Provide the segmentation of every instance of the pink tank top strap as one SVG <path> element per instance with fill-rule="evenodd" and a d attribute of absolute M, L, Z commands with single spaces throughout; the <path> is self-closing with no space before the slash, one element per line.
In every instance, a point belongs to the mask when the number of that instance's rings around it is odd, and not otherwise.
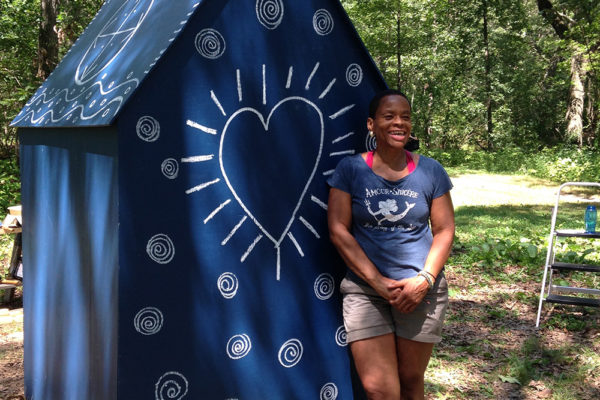
<path fill-rule="evenodd" d="M 369 151 L 368 153 L 367 151 L 366 161 L 367 165 L 372 169 L 373 165 L 373 151 Z"/>
<path fill-rule="evenodd" d="M 411 154 L 409 151 L 405 151 L 406 153 L 406 159 L 408 171 L 409 174 L 413 172 L 415 168 L 415 164 Z"/>

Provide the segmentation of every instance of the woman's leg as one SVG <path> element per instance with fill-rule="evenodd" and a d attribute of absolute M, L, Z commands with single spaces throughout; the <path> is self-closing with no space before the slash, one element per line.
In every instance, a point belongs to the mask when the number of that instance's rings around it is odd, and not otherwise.
<path fill-rule="evenodd" d="M 400 383 L 402 400 L 424 400 L 424 376 L 434 345 L 433 343 L 418 342 L 406 339 L 400 337 L 396 337 L 398 366 L 398 372 Z"/>
<path fill-rule="evenodd" d="M 400 385 L 398 376 L 398 362 L 395 349 L 396 345 L 395 334 L 386 334 L 353 342 L 350 345 L 357 371 L 369 400 L 398 400 L 400 397 Z"/>

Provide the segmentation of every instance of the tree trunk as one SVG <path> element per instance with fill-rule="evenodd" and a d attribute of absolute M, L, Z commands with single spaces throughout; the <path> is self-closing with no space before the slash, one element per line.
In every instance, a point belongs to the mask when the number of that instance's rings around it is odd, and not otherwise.
<path fill-rule="evenodd" d="M 586 61 L 582 53 L 575 51 L 571 59 L 571 85 L 569 93 L 569 100 L 566 114 L 567 128 L 567 133 L 569 137 L 576 139 L 581 148 L 583 144 L 583 118 L 585 95 L 584 85 L 586 70 L 584 65 Z"/>
<path fill-rule="evenodd" d="M 491 150 L 493 146 L 492 137 L 493 131 L 492 108 L 492 98 L 491 79 L 490 75 L 491 69 L 490 53 L 489 48 L 488 25 L 488 5 L 487 0 L 483 0 L 483 29 L 485 72 L 485 82 L 486 98 L 485 102 L 486 112 L 486 118 L 487 122 L 486 127 L 486 133 L 487 147 Z"/>
<path fill-rule="evenodd" d="M 402 91 L 401 69 L 402 65 L 401 54 L 401 46 L 400 23 L 400 9 L 398 9 L 397 14 L 397 18 L 396 45 L 397 67 L 397 89 Z"/>
<path fill-rule="evenodd" d="M 41 0 L 41 17 L 39 33 L 38 50 L 37 60 L 38 66 L 37 76 L 43 79 L 47 78 L 56 66 L 58 61 L 58 36 L 56 30 L 56 24 L 59 0 Z"/>

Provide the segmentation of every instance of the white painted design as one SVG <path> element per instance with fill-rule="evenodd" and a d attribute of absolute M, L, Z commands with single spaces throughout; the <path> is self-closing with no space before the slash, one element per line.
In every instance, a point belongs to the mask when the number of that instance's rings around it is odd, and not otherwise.
<path fill-rule="evenodd" d="M 293 74 L 293 66 L 290 66 L 289 69 L 285 88 L 288 89 L 290 88 Z"/>
<path fill-rule="evenodd" d="M 189 126 L 193 128 L 197 129 L 201 131 L 212 135 L 216 135 L 217 133 L 218 132 L 214 129 L 206 127 L 195 122 L 187 119 L 186 124 Z"/>
<path fill-rule="evenodd" d="M 294 338 L 285 342 L 281 347 L 278 354 L 278 358 L 281 365 L 287 368 L 290 368 L 294 366 L 300 361 L 303 354 L 303 346 L 300 340 Z"/>
<path fill-rule="evenodd" d="M 324 176 L 328 176 L 332 175 L 335 171 L 335 169 L 331 169 L 331 170 L 324 171 L 323 174 Z"/>
<path fill-rule="evenodd" d="M 311 73 L 308 78 L 305 86 L 305 90 L 308 90 L 310 86 L 311 81 L 316 73 L 321 63 L 317 62 L 314 67 Z"/>
<path fill-rule="evenodd" d="M 376 141 L 376 137 L 374 135 L 372 136 L 367 133 L 366 135 L 365 142 L 365 147 L 367 150 L 368 151 L 372 151 L 376 149 L 377 145 Z"/>
<path fill-rule="evenodd" d="M 187 393 L 189 385 L 185 376 L 178 372 L 170 371 L 161 376 L 155 385 L 155 400 L 182 400 Z"/>
<path fill-rule="evenodd" d="M 330 153 L 330 155 L 331 157 L 343 155 L 350 155 L 355 154 L 355 150 L 345 150 L 343 151 L 334 152 Z"/>
<path fill-rule="evenodd" d="M 163 325 L 163 316 L 162 312 L 158 309 L 154 307 L 146 307 L 138 312 L 134 318 L 134 326 L 137 332 L 143 335 L 153 335 L 159 332 Z"/>
<path fill-rule="evenodd" d="M 355 132 L 349 132 L 348 134 L 338 137 L 332 141 L 332 144 L 334 144 L 343 140 L 355 134 L 353 133 Z"/>
<path fill-rule="evenodd" d="M 211 98 L 221 112 L 223 116 L 225 116 L 227 115 L 224 109 L 216 96 L 212 90 L 211 91 Z"/>
<path fill-rule="evenodd" d="M 209 161 L 213 159 L 215 155 L 209 154 L 211 155 L 203 155 L 187 157 L 181 159 L 181 162 L 186 163 L 192 163 Z"/>
<path fill-rule="evenodd" d="M 232 299 L 236 295 L 238 288 L 238 279 L 233 273 L 229 272 L 225 272 L 218 277 L 217 286 L 222 296 L 227 299 Z"/>
<path fill-rule="evenodd" d="M 161 233 L 154 236 L 149 240 L 146 247 L 146 251 L 150 258 L 154 261 L 160 264 L 166 264 L 170 262 L 173 258 L 175 254 L 175 248 L 171 239 L 166 235 Z"/>
<path fill-rule="evenodd" d="M 336 81 L 335 77 L 328 85 L 324 91 L 319 95 L 319 99 L 323 99 L 329 92 L 335 83 Z"/>
<path fill-rule="evenodd" d="M 335 339 L 335 340 L 338 346 L 343 347 L 347 346 L 347 333 L 343 324 L 336 330 Z"/>
<path fill-rule="evenodd" d="M 158 121 L 154 118 L 150 116 L 142 116 L 138 121 L 136 125 L 136 132 L 139 138 L 147 142 L 154 142 L 159 138 L 160 134 L 160 125 Z"/>
<path fill-rule="evenodd" d="M 267 102 L 266 95 L 266 67 L 264 63 L 262 66 L 262 76 L 263 86 L 262 84 L 263 102 L 262 100 L 263 105 L 266 105 L 266 100 Z"/>
<path fill-rule="evenodd" d="M 342 115 L 346 113 L 356 105 L 354 104 L 353 104 L 343 108 L 337 112 L 329 116 L 329 118 L 333 120 Z"/>
<path fill-rule="evenodd" d="M 310 231 L 314 234 L 316 238 L 320 239 L 320 236 L 316 230 L 306 219 L 301 216 L 300 215 L 299 219 L 302 224 Z"/>
<path fill-rule="evenodd" d="M 322 9 L 318 9 L 313 16 L 313 27 L 316 33 L 323 36 L 327 35 L 333 31 L 334 25 L 334 21 L 331 15 L 328 10 Z"/>
<path fill-rule="evenodd" d="M 256 0 L 256 14 L 259 22 L 266 28 L 272 30 L 277 28 L 280 24 L 283 18 L 284 14 L 284 6 L 282 0 Z"/>
<path fill-rule="evenodd" d="M 317 204 L 325 210 L 329 209 L 328 208 L 327 204 L 322 201 L 315 196 L 313 194 L 311 197 L 311 201 L 315 202 Z"/>
<path fill-rule="evenodd" d="M 195 42 L 195 46 L 198 52 L 204 57 L 210 59 L 216 59 L 220 57 L 224 54 L 226 47 L 226 43 L 224 38 L 216 29 L 207 28 L 202 30 L 196 35 Z"/>
<path fill-rule="evenodd" d="M 211 181 L 207 182 L 206 182 L 196 186 L 185 191 L 186 194 L 190 194 L 204 189 L 210 186 L 219 182 L 220 180 L 221 179 L 217 178 Z"/>
<path fill-rule="evenodd" d="M 246 251 L 242 256 L 240 260 L 242 262 L 246 261 L 245 260 L 252 251 L 256 245 L 263 237 L 263 235 L 258 235 L 255 239 L 250 245 Z"/>
<path fill-rule="evenodd" d="M 243 98 L 242 94 L 241 79 L 240 74 L 240 70 L 238 69 L 237 68 L 236 73 L 237 88 L 238 94 L 238 98 L 239 102 L 241 102 Z"/>
<path fill-rule="evenodd" d="M 329 382 L 330 383 L 327 383 L 321 388 L 320 393 L 320 400 L 336 400 L 338 395 L 338 390 L 337 386 L 333 383 Z"/>
<path fill-rule="evenodd" d="M 173 179 L 177 178 L 179 170 L 179 165 L 177 161 L 173 158 L 167 158 L 162 162 L 161 167 L 161 171 L 165 177 L 169 179 Z"/>
<path fill-rule="evenodd" d="M 238 334 L 230 338 L 227 344 L 226 350 L 228 355 L 231 359 L 239 359 L 244 357 L 248 355 L 251 350 L 252 346 L 251 340 L 247 334 Z"/>
<path fill-rule="evenodd" d="M 221 243 L 221 245 L 225 245 L 231 238 L 246 220 L 248 216 L 244 216 L 234 227 L 226 237 Z"/>
<path fill-rule="evenodd" d="M 321 273 L 316 279 L 314 283 L 314 291 L 317 298 L 321 300 L 326 300 L 332 297 L 335 288 L 335 284 L 334 279 L 332 275 L 328 273 Z"/>
<path fill-rule="evenodd" d="M 85 53 L 77 67 L 74 79 L 77 85 L 83 85 L 96 77 L 112 63 L 116 59 L 139 29 L 153 5 L 154 0 L 146 4 L 141 0 L 127 1 L 113 14 L 106 25 L 104 26 Z"/>
<path fill-rule="evenodd" d="M 288 236 L 292 242 L 295 246 L 301 257 L 304 257 L 304 254 L 301 247 L 291 232 L 288 232 Z"/>
<path fill-rule="evenodd" d="M 362 81 L 363 77 L 363 72 L 361 67 L 357 64 L 353 63 L 348 66 L 346 70 L 346 80 L 349 85 L 353 87 L 359 86 Z"/>
<path fill-rule="evenodd" d="M 253 108 L 248 107 L 242 108 L 233 113 L 227 121 L 222 132 L 219 150 L 219 161 L 222 174 L 226 183 L 234 197 L 250 218 L 268 239 L 272 241 L 276 249 L 279 249 L 281 243 L 287 234 L 296 217 L 298 210 L 315 175 L 322 153 L 324 137 L 324 128 L 323 115 L 317 106 L 310 101 L 304 98 L 295 96 L 291 96 L 280 101 L 275 105 L 265 120 L 263 114 Z M 315 162 L 309 177 L 305 183 L 302 191 L 286 225 L 282 232 L 270 232 L 265 229 L 261 223 L 248 208 L 231 183 L 229 179 L 223 163 L 224 145 L 224 141 L 227 136 L 229 127 L 232 121 L 239 115 L 243 113 L 251 113 L 255 114 L 264 127 L 265 131 L 269 131 L 269 123 L 273 115 L 281 105 L 292 101 L 296 101 L 305 103 L 312 107 L 318 115 L 320 124 L 320 132 L 319 147 L 315 158 Z M 278 261 L 277 274 L 279 276 L 279 263 Z"/>
<path fill-rule="evenodd" d="M 205 224 L 209 221 L 219 212 L 227 205 L 231 202 L 231 199 L 228 199 L 217 207 L 217 208 L 210 213 L 208 217 L 204 220 L 204 224 Z"/>

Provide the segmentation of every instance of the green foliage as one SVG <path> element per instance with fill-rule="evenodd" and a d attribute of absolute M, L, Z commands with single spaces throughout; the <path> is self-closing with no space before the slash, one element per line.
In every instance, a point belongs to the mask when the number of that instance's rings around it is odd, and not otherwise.
<path fill-rule="evenodd" d="M 20 187 L 19 170 L 16 162 L 12 159 L 6 159 L 4 160 L 0 160 L 0 216 L 4 216 L 7 212 L 7 208 L 20 203 Z"/>
<path fill-rule="evenodd" d="M 487 265 L 496 265 L 515 264 L 519 265 L 530 264 L 539 265 L 541 261 L 540 254 L 540 249 L 534 244 L 523 238 L 521 241 L 513 241 L 501 238 L 502 239 L 487 239 L 482 244 L 471 247 L 471 253 L 474 258 L 485 263 Z"/>

